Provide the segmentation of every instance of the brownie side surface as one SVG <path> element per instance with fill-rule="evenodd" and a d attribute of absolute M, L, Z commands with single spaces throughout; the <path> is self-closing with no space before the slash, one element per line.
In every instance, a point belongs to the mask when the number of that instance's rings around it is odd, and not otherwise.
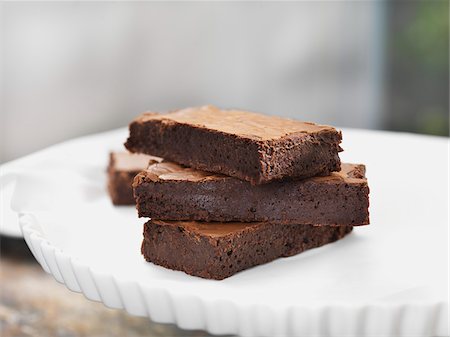
<path fill-rule="evenodd" d="M 259 142 L 232 135 L 182 124 L 167 124 L 157 120 L 142 124 L 133 122 L 130 126 L 130 136 L 125 145 L 131 152 L 152 153 L 165 158 L 197 169 L 220 173 L 257 183 L 260 179 L 262 168 L 259 153 Z"/>
<path fill-rule="evenodd" d="M 172 120 L 136 118 L 130 125 L 130 134 L 125 146 L 129 151 L 156 155 L 197 169 L 220 173 L 246 180 L 254 184 L 259 184 L 288 177 L 295 178 L 304 178 L 319 175 L 326 175 L 333 171 L 339 170 L 340 164 L 338 153 L 342 149 L 338 146 L 341 140 L 341 133 L 330 127 L 316 130 L 312 132 L 294 132 L 275 139 L 260 139 L 254 135 L 234 134 L 186 123 L 180 123 Z"/>
<path fill-rule="evenodd" d="M 154 157 L 155 156 L 140 155 L 124 152 L 111 152 L 109 155 L 109 161 L 107 169 L 108 178 L 107 187 L 111 200 L 114 205 L 135 205 L 132 185 L 134 177 L 141 171 L 147 168 L 150 163 L 162 162 L 162 158 Z"/>
<path fill-rule="evenodd" d="M 341 163 L 338 153 L 342 150 L 339 145 L 342 138 L 342 133 L 326 130 L 314 134 L 300 135 L 290 135 L 278 140 L 268 142 L 264 145 L 261 153 L 263 158 L 262 165 L 264 177 L 270 177 L 270 180 L 280 180 L 287 177 L 288 178 L 302 179 L 315 176 L 324 176 L 328 175 L 332 172 L 340 170 Z"/>
<path fill-rule="evenodd" d="M 205 173 L 204 177 L 196 171 L 170 163 L 162 163 L 153 165 L 136 176 L 133 184 L 139 216 L 165 220 L 231 221 L 251 222 L 258 221 L 266 221 L 284 224 L 341 225 L 364 225 L 369 223 L 369 189 L 365 178 L 363 165 L 344 164 L 342 171 L 327 177 L 317 177 L 299 181 L 284 181 L 255 186 L 238 179 Z M 166 173 L 157 177 L 158 170 L 168 169 Z"/>
<path fill-rule="evenodd" d="M 211 223 L 207 224 L 212 233 L 207 230 L 199 231 L 183 222 L 165 222 L 157 220 L 151 220 L 144 225 L 144 238 L 141 249 L 142 254 L 146 260 L 170 269 L 181 270 L 188 274 L 205 278 L 221 280 L 241 271 L 273 260 L 277 258 L 291 256 L 302 252 L 308 249 L 315 248 L 336 241 L 352 231 L 352 226 L 332 227 L 318 227 L 307 225 L 279 225 L 267 223 L 254 223 L 244 225 L 239 229 L 226 234 L 214 235 L 214 226 L 227 226 L 227 223 L 218 224 Z"/>
<path fill-rule="evenodd" d="M 109 158 L 109 163 L 107 169 L 108 180 L 107 181 L 107 187 L 111 200 L 114 205 L 134 205 L 135 203 L 133 192 L 132 183 L 135 176 L 138 172 L 135 171 L 131 172 L 122 171 L 118 171 L 116 165 L 116 157 L 115 153 L 110 153 Z"/>
<path fill-rule="evenodd" d="M 124 172 L 110 171 L 108 174 L 108 189 L 111 199 L 112 203 L 115 205 L 135 205 L 135 200 L 133 195 L 132 182 L 137 172 L 132 173 L 130 172 Z"/>

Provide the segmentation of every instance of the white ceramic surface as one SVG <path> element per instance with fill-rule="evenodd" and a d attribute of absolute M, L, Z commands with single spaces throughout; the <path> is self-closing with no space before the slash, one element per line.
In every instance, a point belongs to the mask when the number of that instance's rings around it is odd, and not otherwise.
<path fill-rule="evenodd" d="M 223 281 L 206 280 L 163 268 L 144 261 L 139 252 L 143 219 L 138 219 L 134 207 L 112 207 L 105 189 L 105 169 L 108 150 L 120 148 L 127 130 L 119 130 L 64 143 L 35 156 L 26 164 L 37 169 L 18 171 L 12 206 L 20 215 L 20 222 L 25 239 L 42 267 L 71 290 L 84 293 L 87 298 L 102 302 L 109 307 L 123 308 L 133 315 L 147 316 L 158 322 L 173 322 L 186 329 L 204 329 L 217 334 L 228 333 L 249 336 L 301 335 L 309 336 L 448 336 L 448 161 L 449 139 L 442 138 L 357 130 L 344 130 L 342 161 L 366 163 L 371 193 L 371 225 L 357 228 L 344 240 L 289 258 L 285 258 L 241 272 Z"/>
<path fill-rule="evenodd" d="M 5 174 L 0 174 L 0 234 L 3 235 L 16 238 L 21 238 L 22 234 L 19 226 L 17 213 L 12 210 L 10 206 L 11 200 L 16 182 L 16 178 L 14 174 Z"/>

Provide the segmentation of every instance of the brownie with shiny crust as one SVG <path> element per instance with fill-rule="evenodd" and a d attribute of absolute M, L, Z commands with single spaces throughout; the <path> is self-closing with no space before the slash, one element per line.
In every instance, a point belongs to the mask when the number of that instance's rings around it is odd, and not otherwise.
<path fill-rule="evenodd" d="M 154 163 L 136 176 L 133 185 L 139 216 L 165 220 L 230 221 L 250 222 L 255 221 L 266 221 L 285 224 L 340 225 L 365 225 L 369 223 L 369 189 L 365 173 L 365 166 L 358 164 L 342 164 L 342 169 L 325 177 L 315 177 L 302 180 L 280 181 L 254 186 L 248 182 L 226 176 L 193 169 L 169 162 Z"/>
<path fill-rule="evenodd" d="M 141 251 L 146 260 L 170 269 L 180 270 L 188 274 L 204 278 L 220 280 L 229 277 L 238 272 L 255 266 L 269 262 L 280 257 L 288 257 L 302 252 L 306 250 L 322 246 L 342 238 L 352 231 L 353 227 L 349 226 L 332 227 L 328 226 L 319 227 L 310 225 L 282 225 L 264 222 L 256 223 L 217 223 L 185 222 L 150 220 L 144 226 L 144 236 Z"/>
<path fill-rule="evenodd" d="M 162 159 L 157 157 L 141 154 L 135 154 L 129 153 L 122 151 L 124 152 L 111 152 L 109 156 L 109 162 L 107 170 L 108 178 L 108 190 L 113 204 L 118 205 L 135 205 L 135 201 L 133 195 L 132 183 L 135 176 L 141 171 L 147 168 L 152 163 L 160 162 Z"/>
<path fill-rule="evenodd" d="M 333 127 L 244 111 L 236 110 L 220 110 L 212 105 L 185 109 L 163 114 L 145 113 L 135 119 L 129 126 L 130 134 L 124 146 L 131 152 L 153 154 L 196 169 L 223 174 L 248 181 L 253 184 L 261 184 L 276 180 L 295 178 L 301 179 L 316 176 L 325 176 L 340 169 L 340 160 L 338 155 L 340 151 L 341 133 Z"/>

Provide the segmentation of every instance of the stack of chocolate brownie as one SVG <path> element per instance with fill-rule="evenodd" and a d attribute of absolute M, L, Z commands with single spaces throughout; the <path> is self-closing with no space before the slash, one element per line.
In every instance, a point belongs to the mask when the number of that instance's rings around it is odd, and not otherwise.
<path fill-rule="evenodd" d="M 332 127 L 237 110 L 221 110 L 211 105 L 180 110 L 164 114 L 144 113 L 130 124 L 130 135 L 125 145 L 129 152 L 160 156 L 163 160 L 151 160 L 149 167 L 135 176 L 133 184 L 135 200 L 139 216 L 152 218 L 144 226 L 142 253 L 147 261 L 204 278 L 223 279 L 245 269 L 285 256 L 290 256 L 341 239 L 356 226 L 369 224 L 368 201 L 369 190 L 363 164 L 341 164 L 339 157 L 341 133 Z"/>

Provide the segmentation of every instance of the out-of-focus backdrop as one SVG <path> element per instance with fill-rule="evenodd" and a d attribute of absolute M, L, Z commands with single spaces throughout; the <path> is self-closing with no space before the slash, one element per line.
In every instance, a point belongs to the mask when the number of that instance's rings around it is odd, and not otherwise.
<path fill-rule="evenodd" d="M 252 2 L 1 2 L 0 7 L 1 86 L 0 109 L 0 162 L 5 162 L 66 139 L 124 126 L 135 116 L 145 110 L 161 111 L 203 104 L 214 104 L 224 108 L 235 107 L 346 127 L 395 130 L 442 135 L 449 134 L 449 1 L 430 1 Z"/>

